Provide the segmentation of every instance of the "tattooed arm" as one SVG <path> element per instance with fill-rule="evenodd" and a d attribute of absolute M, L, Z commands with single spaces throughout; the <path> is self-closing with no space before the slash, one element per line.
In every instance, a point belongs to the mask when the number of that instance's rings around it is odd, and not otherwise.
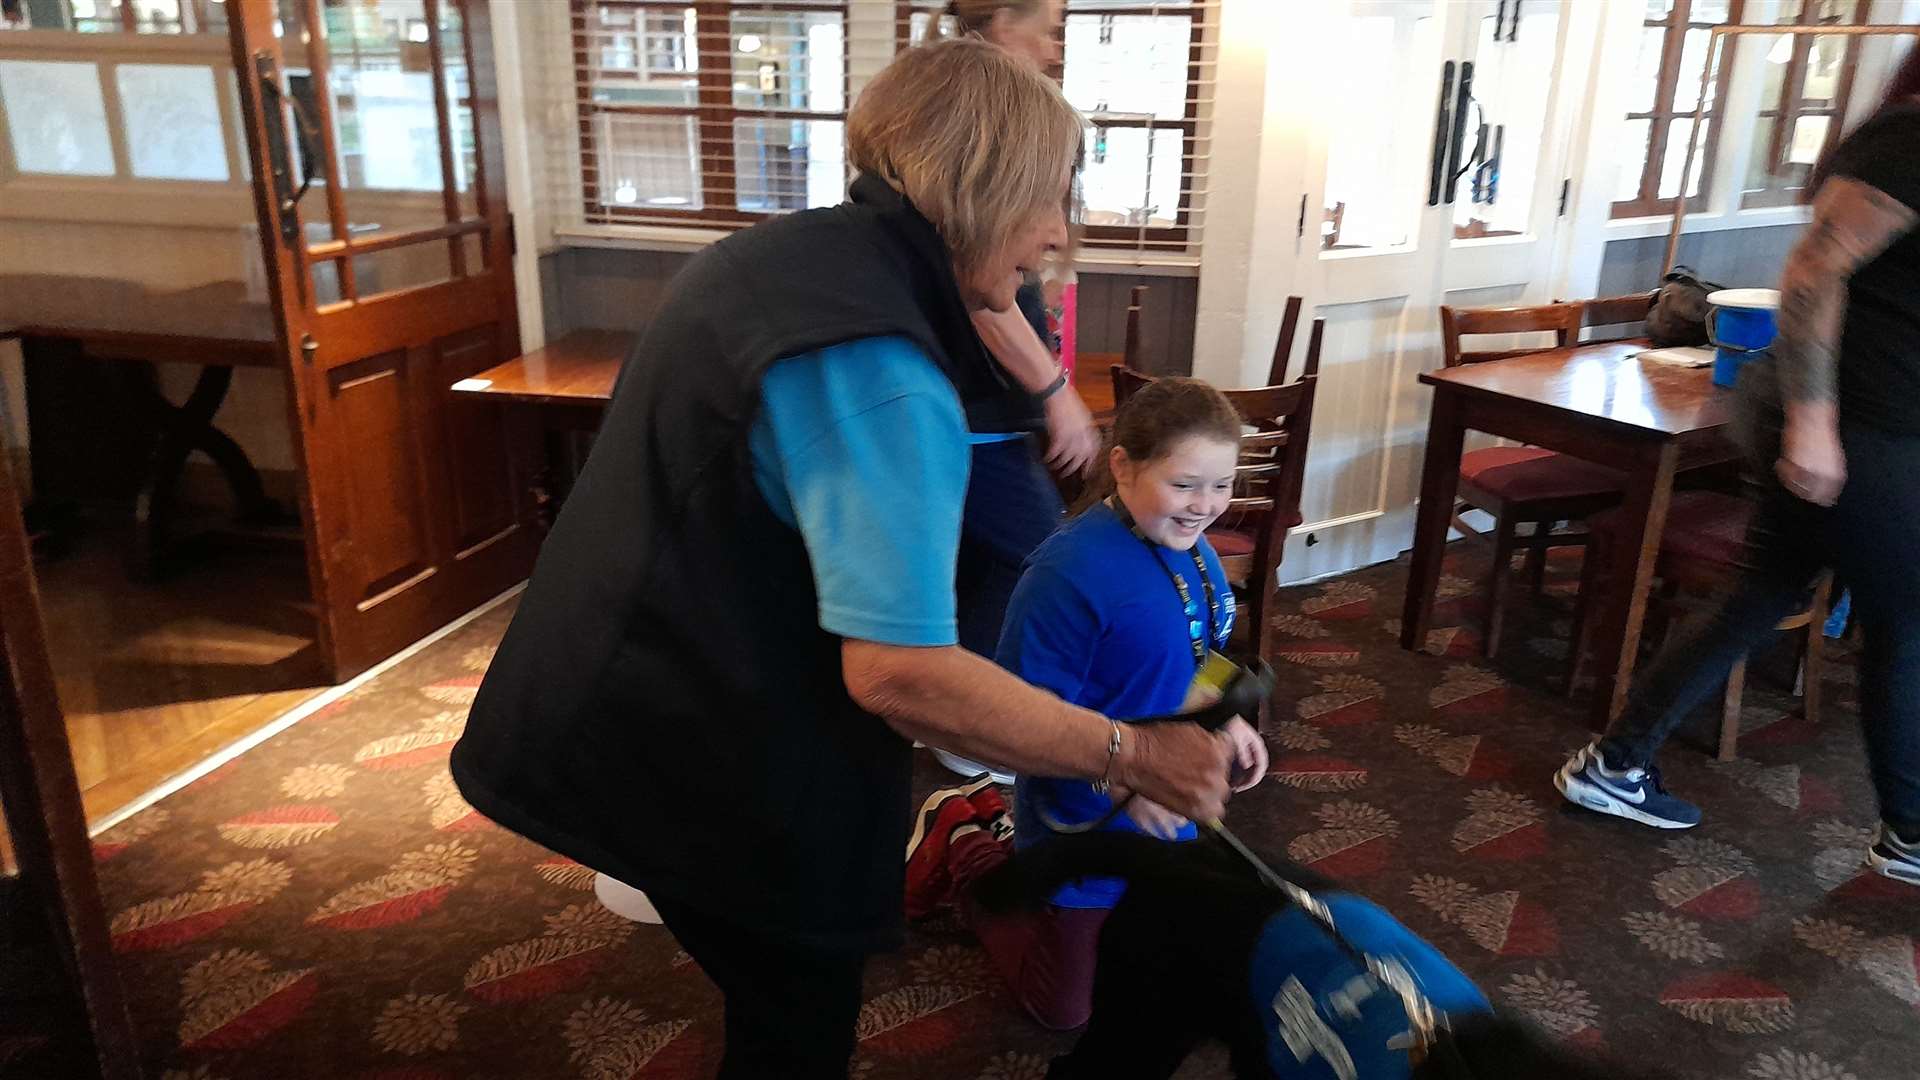
<path fill-rule="evenodd" d="M 1787 413 L 1785 436 L 1776 472 L 1789 491 L 1810 502 L 1831 506 L 1845 483 L 1845 462 L 1838 431 L 1837 370 L 1850 276 L 1914 227 L 1920 215 L 1900 201 L 1873 186 L 1848 177 L 1833 177 L 1822 185 L 1814 204 L 1814 219 L 1789 256 L 1782 277 L 1778 335 L 1774 346 Z"/>

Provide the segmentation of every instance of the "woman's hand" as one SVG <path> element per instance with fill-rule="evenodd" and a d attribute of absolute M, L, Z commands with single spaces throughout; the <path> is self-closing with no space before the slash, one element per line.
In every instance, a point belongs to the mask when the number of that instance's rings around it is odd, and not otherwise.
<path fill-rule="evenodd" d="M 1192 723 L 1170 722 L 1152 724 L 1122 725 L 1124 732 L 1120 751 L 1113 762 L 1111 776 L 1114 786 L 1173 809 L 1191 820 L 1208 821 L 1222 817 L 1230 790 L 1227 782 L 1232 748 L 1224 735 L 1207 731 Z"/>
<path fill-rule="evenodd" d="M 1163 840 L 1172 840 L 1177 838 L 1179 831 L 1189 823 L 1188 819 L 1177 814 L 1144 797 L 1135 796 L 1126 805 L 1125 814 L 1147 834 Z"/>
<path fill-rule="evenodd" d="M 1833 506 L 1846 482 L 1846 460 L 1837 425 L 1837 412 L 1830 408 L 1815 410 L 1791 410 L 1784 432 L 1781 456 L 1775 467 L 1778 477 L 1787 490 L 1796 497 L 1820 506 Z"/>
<path fill-rule="evenodd" d="M 1234 792 L 1250 790 L 1263 780 L 1269 766 L 1269 752 L 1264 738 L 1244 719 L 1235 717 L 1221 730 L 1233 747 L 1232 771 L 1230 778 Z"/>
<path fill-rule="evenodd" d="M 1045 459 L 1048 467 L 1061 474 L 1088 474 L 1099 456 L 1102 437 L 1089 411 L 1073 386 L 1066 385 L 1045 400 L 1045 412 L 1050 444 Z"/>

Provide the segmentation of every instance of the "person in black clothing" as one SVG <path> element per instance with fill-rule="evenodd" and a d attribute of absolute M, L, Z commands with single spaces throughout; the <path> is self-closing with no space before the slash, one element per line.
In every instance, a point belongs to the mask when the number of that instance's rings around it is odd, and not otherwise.
<path fill-rule="evenodd" d="M 1910 53 L 1879 110 L 1847 136 L 1809 178 L 1814 220 L 1791 253 L 1782 277 L 1778 335 L 1770 358 L 1750 364 L 1741 377 L 1749 440 L 1765 491 L 1748 539 L 1748 566 L 1729 597 L 1700 632 L 1666 650 L 1603 739 L 1576 754 L 1556 777 L 1557 786 L 1577 805 L 1663 828 L 1687 828 L 1700 821 L 1699 809 L 1665 792 L 1652 759 L 1677 725 L 1724 681 L 1732 664 L 1764 640 L 1780 619 L 1803 606 L 1810 583 L 1821 569 L 1833 568 L 1850 589 L 1863 638 L 1859 702 L 1882 825 L 1867 854 L 1868 865 L 1891 879 L 1920 885 L 1920 230 L 1920 50 Z"/>
<path fill-rule="evenodd" d="M 1224 812 L 1229 745 L 1191 723 L 1133 731 L 1035 688 L 956 644 L 953 574 L 967 474 L 967 406 L 1005 394 L 1005 376 L 983 349 L 970 313 L 1011 309 L 1023 272 L 1067 240 L 1067 214 L 1083 121 L 1045 76 L 981 41 L 952 41 L 907 51 L 871 81 L 847 117 L 848 160 L 858 172 L 847 203 L 768 221 L 719 241 L 688 262 L 625 364 L 590 457 L 545 544 L 451 756 L 452 775 L 469 804 L 504 826 L 648 894 L 671 932 L 726 996 L 724 1078 L 844 1078 L 854 1044 L 865 956 L 900 943 L 913 739 L 1043 774 L 1108 780 L 1196 819 Z"/>

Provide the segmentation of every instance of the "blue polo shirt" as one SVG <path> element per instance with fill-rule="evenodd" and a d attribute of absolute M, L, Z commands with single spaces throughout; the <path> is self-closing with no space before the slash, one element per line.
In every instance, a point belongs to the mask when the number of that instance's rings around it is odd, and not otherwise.
<path fill-rule="evenodd" d="M 811 562 L 822 629 L 844 637 L 902 646 L 944 646 L 958 643 L 954 576 L 970 457 L 965 417 L 953 385 L 918 345 L 902 336 L 858 340 L 776 361 L 762 378 L 760 410 L 748 432 L 754 481 L 777 517 L 800 532 Z"/>
<path fill-rule="evenodd" d="M 1072 519 L 1036 550 L 1012 595 L 996 658 L 1004 668 L 1068 701 L 1121 721 L 1173 713 L 1183 706 L 1196 673 L 1190 622 L 1169 574 L 1182 578 L 1197 609 L 1206 607 L 1207 581 L 1212 585 L 1215 603 L 1200 619 L 1211 648 L 1224 648 L 1234 621 L 1234 600 L 1220 562 L 1203 537 L 1197 544 L 1207 572 L 1203 581 L 1190 555 L 1141 540 L 1103 503 Z M 1042 842 L 1050 833 L 1043 816 L 1068 826 L 1097 819 L 1111 810 L 1113 801 L 1084 781 L 1021 776 L 1016 787 L 1016 846 Z M 1063 888 L 1052 900 L 1058 907 L 1111 908 L 1125 889 L 1119 879 L 1087 879 Z M 1139 832 L 1132 820 L 1121 813 L 1104 828 Z M 1197 832 L 1190 823 L 1178 838 L 1191 839 Z"/>

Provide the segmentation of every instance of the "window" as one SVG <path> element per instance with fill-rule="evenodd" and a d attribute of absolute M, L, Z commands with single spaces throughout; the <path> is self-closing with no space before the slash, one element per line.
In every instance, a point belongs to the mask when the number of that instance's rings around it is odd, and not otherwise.
<path fill-rule="evenodd" d="M 1800 35 L 1779 37 L 1764 58 L 1761 108 L 1755 123 L 1755 139 L 1743 186 L 1742 207 L 1787 205 L 1798 201 L 1813 164 L 1837 142 L 1844 124 L 1861 46 L 1859 38 Z M 1776 22 L 1801 26 L 1850 25 L 1866 22 L 1870 0 L 1783 0 Z"/>
<path fill-rule="evenodd" d="M 844 134 L 848 86 L 847 3 L 816 0 L 741 3 L 725 0 L 673 3 L 572 0 L 585 219 L 595 223 L 743 224 L 771 213 L 835 204 L 843 197 L 846 178 Z"/>
<path fill-rule="evenodd" d="M 1176 252 L 1191 249 L 1204 209 L 1199 109 L 1203 84 L 1201 53 L 1205 18 L 1215 5 L 1196 2 L 1139 3 L 1122 0 L 1068 0 L 1063 31 L 1063 91 L 1088 120 L 1082 183 L 1086 243 L 1090 245 Z"/>
<path fill-rule="evenodd" d="M 1713 26 L 1740 20 L 1744 0 L 1647 0 L 1630 110 L 1621 126 L 1618 145 L 1634 148 L 1622 169 L 1612 214 L 1616 219 L 1672 212 L 1690 140 L 1694 148 L 1694 163 L 1686 195 L 1691 202 L 1709 185 L 1719 130 L 1719 102 L 1724 99 L 1730 66 L 1722 49 L 1709 85 L 1702 132 L 1692 130 Z"/>
<path fill-rule="evenodd" d="M 844 132 L 847 97 L 899 50 L 931 39 L 943 31 L 945 0 L 571 0 L 583 223 L 738 227 L 772 214 L 839 202 L 847 184 Z M 1218 0 L 1068 0 L 1059 32 L 1065 61 L 1059 76 L 1066 96 L 1088 119 L 1084 181 L 1088 245 L 1193 253 L 1201 214 L 1202 31 Z"/>
<path fill-rule="evenodd" d="M 80 32 L 118 32 L 156 34 L 226 33 L 225 0 L 45 0 L 21 5 L 21 19 L 12 22 L 0 16 L 0 29 L 66 30 Z"/>

